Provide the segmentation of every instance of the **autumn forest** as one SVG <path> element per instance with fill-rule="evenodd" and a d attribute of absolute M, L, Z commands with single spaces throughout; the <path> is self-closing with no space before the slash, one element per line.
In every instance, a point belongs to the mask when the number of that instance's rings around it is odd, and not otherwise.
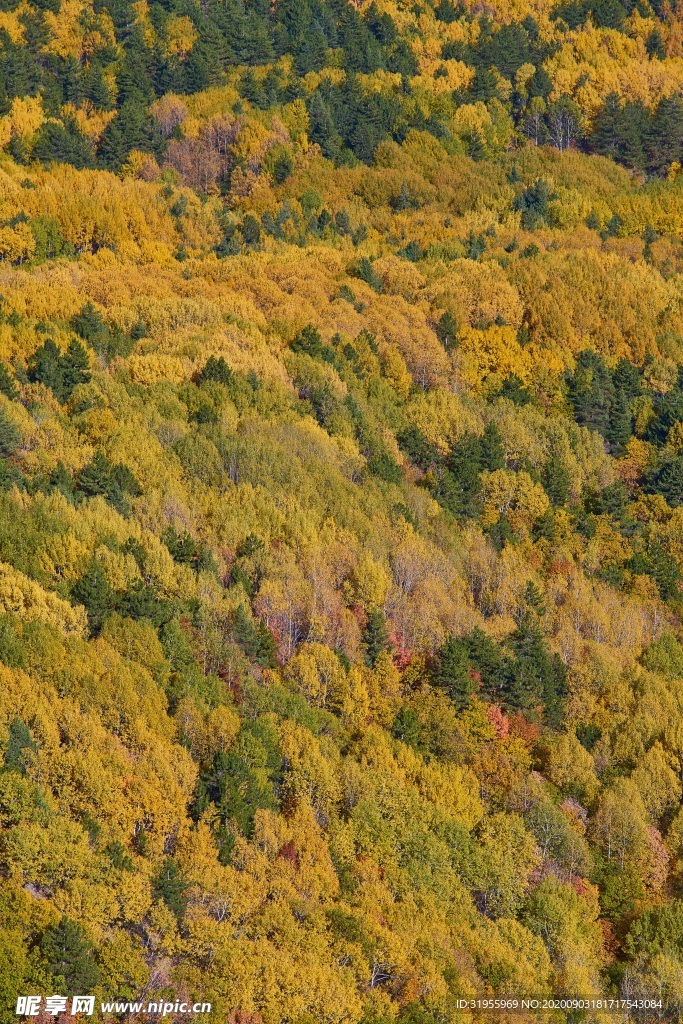
<path fill-rule="evenodd" d="M 97 1021 L 102 1000 L 206 1000 L 220 1024 L 451 1024 L 679 1020 L 683 1011 L 683 6 L 662 0 L 0 0 L 0 1022 L 10 1024 L 21 996 L 95 994 Z M 657 1011 L 484 1014 L 463 1001 L 515 997 L 657 1000 Z"/>

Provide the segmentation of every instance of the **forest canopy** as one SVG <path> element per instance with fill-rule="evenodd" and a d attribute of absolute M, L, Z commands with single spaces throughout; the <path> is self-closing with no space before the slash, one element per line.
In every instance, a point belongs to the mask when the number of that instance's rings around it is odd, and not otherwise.
<path fill-rule="evenodd" d="M 457 1024 L 490 1020 L 462 1000 L 551 997 L 661 999 L 660 1020 L 683 1014 L 683 17 L 677 4 L 624 0 L 518 3 L 285 0 L 4 0 L 0 5 L 0 1021 L 15 1020 L 18 996 L 95 994 L 97 1020 L 110 999 L 212 1003 L 212 1018 L 231 1024 Z"/>

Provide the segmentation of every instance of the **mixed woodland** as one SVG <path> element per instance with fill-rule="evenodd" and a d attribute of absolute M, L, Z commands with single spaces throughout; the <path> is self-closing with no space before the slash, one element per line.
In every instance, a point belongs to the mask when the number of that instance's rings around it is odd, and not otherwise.
<path fill-rule="evenodd" d="M 207 1001 L 224 1024 L 456 1024 L 494 1019 L 460 1007 L 472 998 L 609 997 L 662 1000 L 656 1019 L 680 1020 L 683 994 L 683 7 L 663 0 L 136 0 L 0 0 L 0 1021 L 14 1020 L 18 995 L 95 993 L 98 999 Z M 556 1012 L 544 1020 L 623 1020 L 616 1014 Z"/>

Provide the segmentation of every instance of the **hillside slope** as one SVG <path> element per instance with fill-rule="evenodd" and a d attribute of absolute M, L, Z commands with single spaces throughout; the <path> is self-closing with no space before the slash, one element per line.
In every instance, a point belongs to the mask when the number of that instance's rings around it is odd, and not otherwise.
<path fill-rule="evenodd" d="M 549 5 L 270 4 L 24 1 L 0 11 L 0 871 L 0 1019 L 15 1020 L 16 997 L 33 992 L 212 1002 L 212 1018 L 234 1024 L 435 1024 L 492 1018 L 457 1008 L 459 1000 L 483 997 L 656 996 L 675 1020 L 683 1003 L 683 639 L 680 626 L 683 561 L 683 35 L 677 10 L 609 0 Z"/>

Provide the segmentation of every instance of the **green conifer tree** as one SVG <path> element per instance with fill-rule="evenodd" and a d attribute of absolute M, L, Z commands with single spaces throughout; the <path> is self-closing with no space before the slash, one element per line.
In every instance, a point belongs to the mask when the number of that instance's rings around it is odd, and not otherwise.
<path fill-rule="evenodd" d="M 362 645 L 365 651 L 366 664 L 374 669 L 378 656 L 384 651 L 389 651 L 393 648 L 385 615 L 380 609 L 374 609 L 369 614 L 362 636 Z"/>
<path fill-rule="evenodd" d="M 82 577 L 77 582 L 72 590 L 72 596 L 75 602 L 81 604 L 85 607 L 92 636 L 98 636 L 106 618 L 116 607 L 116 595 L 108 580 L 102 567 L 97 561 L 93 561 Z"/>
<path fill-rule="evenodd" d="M 100 973 L 95 960 L 94 949 L 81 926 L 64 915 L 58 924 L 46 931 L 40 943 L 40 951 L 43 959 L 52 976 L 55 987 L 60 993 L 68 995 L 88 993 L 99 983 Z"/>
<path fill-rule="evenodd" d="M 21 445 L 21 434 L 15 423 L 4 412 L 0 407 L 0 457 L 6 459 L 11 457 Z"/>

